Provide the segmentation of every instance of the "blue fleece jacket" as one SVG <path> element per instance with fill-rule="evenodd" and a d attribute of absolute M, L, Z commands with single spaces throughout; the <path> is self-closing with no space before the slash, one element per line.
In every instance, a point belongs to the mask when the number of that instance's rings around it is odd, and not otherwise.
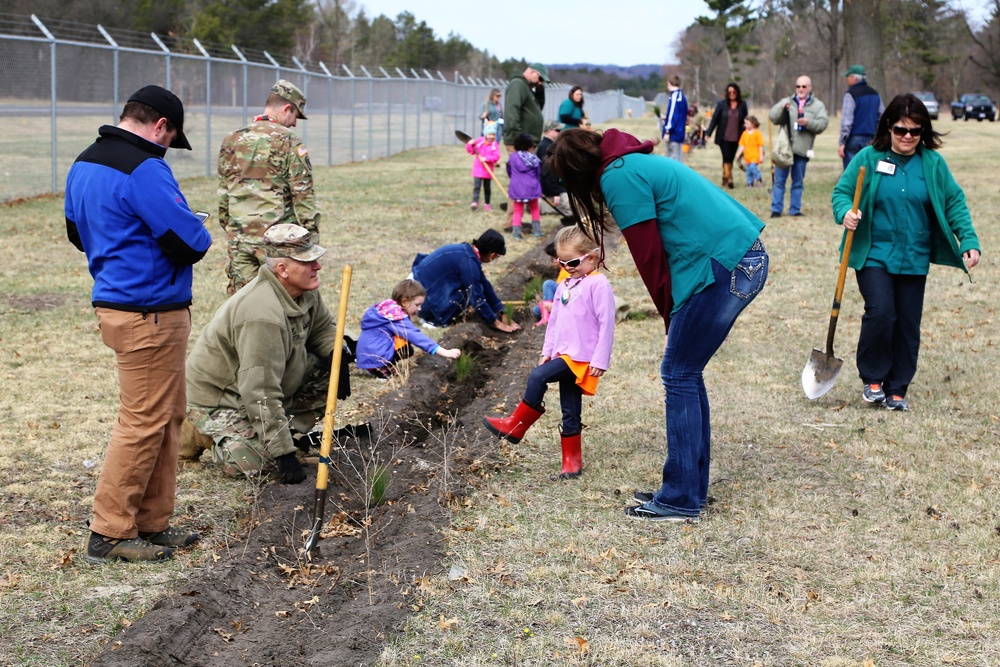
<path fill-rule="evenodd" d="M 163 159 L 166 149 L 118 127 L 101 126 L 98 140 L 79 156 L 68 174 L 64 209 L 69 240 L 87 256 L 89 269 L 95 281 L 91 298 L 94 306 L 134 312 L 154 312 L 188 308 L 192 298 L 192 265 L 204 256 L 211 244 L 211 235 L 191 211 L 169 167 Z"/>
<path fill-rule="evenodd" d="M 414 278 L 424 286 L 427 295 L 419 316 L 434 325 L 446 325 L 461 314 L 468 307 L 472 305 L 487 323 L 493 324 L 503 310 L 503 305 L 483 273 L 482 264 L 473 247 L 467 243 L 445 245 L 428 255 L 418 254 L 412 266 Z"/>

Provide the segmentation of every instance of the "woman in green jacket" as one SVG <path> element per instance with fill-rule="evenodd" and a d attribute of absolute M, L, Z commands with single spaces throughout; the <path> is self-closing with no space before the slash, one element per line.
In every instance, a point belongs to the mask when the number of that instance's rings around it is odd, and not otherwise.
<path fill-rule="evenodd" d="M 856 155 L 845 170 L 832 195 L 834 221 L 855 232 L 848 264 L 856 271 L 857 282 L 865 303 L 857 352 L 857 367 L 863 383 L 863 400 L 872 403 L 882 403 L 890 410 L 908 410 L 907 389 L 916 371 L 926 276 L 931 262 L 968 270 L 978 264 L 980 248 L 964 193 L 954 179 L 944 159 L 936 150 L 942 145 L 941 135 L 933 130 L 925 105 L 911 94 L 896 96 L 881 115 L 873 142 Z M 851 212 L 858 171 L 863 165 L 867 174 L 858 213 Z"/>

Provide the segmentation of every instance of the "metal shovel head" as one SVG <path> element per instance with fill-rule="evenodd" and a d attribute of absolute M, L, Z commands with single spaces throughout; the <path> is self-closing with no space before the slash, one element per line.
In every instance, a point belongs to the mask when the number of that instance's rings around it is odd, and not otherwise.
<path fill-rule="evenodd" d="M 802 373 L 802 385 L 804 392 L 809 399 L 814 400 L 820 397 L 829 391 L 835 383 L 843 364 L 842 360 L 837 358 L 832 355 L 814 348 Z"/>

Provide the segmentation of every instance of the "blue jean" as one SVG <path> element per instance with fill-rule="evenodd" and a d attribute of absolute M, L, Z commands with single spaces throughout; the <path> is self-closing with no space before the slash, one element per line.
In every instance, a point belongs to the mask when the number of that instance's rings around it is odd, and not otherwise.
<path fill-rule="evenodd" d="M 549 279 L 543 282 L 542 300 L 551 302 L 554 298 L 555 292 L 559 284 L 554 280 Z M 535 305 L 533 308 L 533 313 L 536 319 L 540 319 L 541 313 L 539 305 Z"/>
<path fill-rule="evenodd" d="M 529 405 L 536 408 L 541 407 L 548 383 L 559 382 L 562 415 L 562 433 L 567 436 L 581 433 L 582 395 L 582 390 L 576 382 L 576 377 L 562 358 L 557 357 L 547 362 L 536 366 L 529 375 L 527 386 L 523 400 Z"/>
<path fill-rule="evenodd" d="M 793 165 L 789 168 L 774 167 L 774 182 L 772 193 L 771 212 L 780 214 L 783 210 L 783 206 L 786 183 L 789 175 L 791 175 L 791 187 L 789 209 L 789 214 L 794 215 L 801 213 L 803 187 L 808 159 L 802 156 L 794 155 Z"/>
<path fill-rule="evenodd" d="M 865 147 L 869 145 L 874 138 L 872 135 L 850 135 L 844 145 L 845 154 L 843 160 L 843 165 L 845 170 L 853 157 Z"/>
<path fill-rule="evenodd" d="M 666 395 L 666 430 L 668 455 L 662 470 L 662 485 L 652 501 L 658 505 L 689 516 L 697 516 L 707 501 L 709 478 L 711 440 L 710 411 L 703 375 L 704 368 L 724 342 L 740 313 L 763 289 L 768 273 L 768 256 L 759 239 L 732 271 L 728 271 L 720 264 L 712 259 L 714 283 L 691 297 L 672 318 L 668 330 L 668 340 L 661 367 L 661 373 Z"/>
<path fill-rule="evenodd" d="M 752 187 L 756 183 L 762 181 L 762 177 L 759 163 L 747 163 L 746 168 L 746 183 L 748 187 Z"/>

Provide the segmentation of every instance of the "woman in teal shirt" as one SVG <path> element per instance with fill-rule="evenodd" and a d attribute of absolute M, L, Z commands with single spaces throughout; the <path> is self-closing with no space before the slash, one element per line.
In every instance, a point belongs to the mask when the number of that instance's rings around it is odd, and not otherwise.
<path fill-rule="evenodd" d="M 586 116 L 584 109 L 584 97 L 582 88 L 579 86 L 575 86 L 569 91 L 567 99 L 562 102 L 558 110 L 559 120 L 569 129 L 580 127 L 583 120 Z"/>
<path fill-rule="evenodd" d="M 703 376 L 705 366 L 721 346 L 740 313 L 762 290 L 768 273 L 768 257 L 758 236 L 764 225 L 755 215 L 687 166 L 664 156 L 652 155 L 653 144 L 611 128 L 603 133 L 579 129 L 563 131 L 550 150 L 550 166 L 563 180 L 574 212 L 586 232 L 603 245 L 603 232 L 611 222 L 605 215 L 608 210 L 625 238 L 639 273 L 664 321 L 668 335 L 660 371 L 666 394 L 666 423 L 668 455 L 663 467 L 661 488 L 655 493 L 636 493 L 641 505 L 625 509 L 628 516 L 650 521 L 697 521 L 708 496 L 711 434 L 708 399 Z"/>
<path fill-rule="evenodd" d="M 953 266 L 967 271 L 979 262 L 980 248 L 963 192 L 954 179 L 943 157 L 936 151 L 942 144 L 940 134 L 934 131 L 925 105 L 911 94 L 894 97 L 880 118 L 873 143 L 857 154 L 845 170 L 832 195 L 834 220 L 855 231 L 848 263 L 855 270 L 859 289 L 865 301 L 857 352 L 857 368 L 863 384 L 862 397 L 866 402 L 884 404 L 889 410 L 909 410 L 905 395 L 916 371 L 926 277 L 931 263 Z M 858 213 L 851 212 L 858 171 L 864 165 L 867 176 Z"/>

